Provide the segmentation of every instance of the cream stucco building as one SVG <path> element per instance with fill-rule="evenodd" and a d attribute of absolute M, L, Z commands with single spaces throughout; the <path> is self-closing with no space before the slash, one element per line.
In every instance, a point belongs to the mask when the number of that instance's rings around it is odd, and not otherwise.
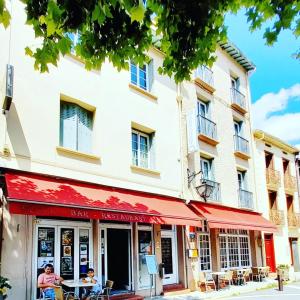
<path fill-rule="evenodd" d="M 57 68 L 51 66 L 49 73 L 41 74 L 33 69 L 33 60 L 24 54 L 24 47 L 38 44 L 31 27 L 24 25 L 26 18 L 22 1 L 12 1 L 11 26 L 6 30 L 0 27 L 0 72 L 1 100 L 6 96 L 7 65 L 13 66 L 13 94 L 11 107 L 0 116 L 0 160 L 2 192 L 2 224 L 1 274 L 9 278 L 13 287 L 9 294 L 14 300 L 38 299 L 40 291 L 37 287 L 37 278 L 47 263 L 53 264 L 56 272 L 66 279 L 72 280 L 84 277 L 88 267 L 93 267 L 104 285 L 107 279 L 114 280 L 114 290 L 125 293 L 133 291 L 142 297 L 148 295 L 150 286 L 145 255 L 154 255 L 159 267 L 153 286 L 155 295 L 172 288 L 199 289 L 199 273 L 262 265 L 261 231 L 272 232 L 275 227 L 257 212 L 258 206 L 255 189 L 253 154 L 254 147 L 250 122 L 250 102 L 249 73 L 255 67 L 232 43 L 221 44 L 217 51 L 217 60 L 211 70 L 202 66 L 197 69 L 192 80 L 177 86 L 173 80 L 156 72 L 163 59 L 163 53 L 154 48 L 148 53 L 152 62 L 141 67 L 131 64 L 130 71 L 117 72 L 107 61 L 100 70 L 87 71 L 81 61 L 73 55 L 62 57 Z M 203 187 L 210 188 L 212 193 L 203 198 Z"/>

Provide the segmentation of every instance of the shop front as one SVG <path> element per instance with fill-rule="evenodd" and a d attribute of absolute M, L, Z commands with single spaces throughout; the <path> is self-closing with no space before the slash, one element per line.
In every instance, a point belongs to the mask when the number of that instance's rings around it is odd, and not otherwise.
<path fill-rule="evenodd" d="M 2 257 L 6 258 L 2 263 L 2 269 L 11 280 L 17 289 L 12 289 L 12 293 L 16 292 L 18 299 L 38 299 L 39 293 L 37 286 L 37 278 L 47 263 L 53 264 L 56 272 L 65 279 L 72 280 L 84 277 L 88 268 L 93 267 L 104 285 L 107 279 L 114 281 L 114 293 L 123 294 L 134 291 L 138 294 L 148 296 L 150 284 L 145 255 L 155 253 L 158 264 L 164 264 L 164 272 L 160 272 L 161 276 L 156 276 L 153 287 L 156 294 L 161 294 L 164 285 L 180 282 L 185 285 L 184 268 L 185 252 L 176 250 L 184 247 L 184 231 L 185 225 L 201 227 L 200 218 L 181 201 L 173 198 L 134 191 L 103 186 L 31 173 L 8 170 L 4 170 L 5 184 L 5 192 L 8 226 L 4 230 L 4 242 L 6 246 L 2 248 Z M 10 238 L 11 234 L 20 235 L 24 235 L 25 250 L 29 254 L 24 258 L 23 265 L 27 272 L 14 273 L 10 270 L 8 261 L 13 259 L 14 255 L 20 255 L 24 245 L 19 245 L 14 238 Z M 26 292 L 30 297 L 17 293 L 18 286 L 21 281 L 26 283 Z"/>

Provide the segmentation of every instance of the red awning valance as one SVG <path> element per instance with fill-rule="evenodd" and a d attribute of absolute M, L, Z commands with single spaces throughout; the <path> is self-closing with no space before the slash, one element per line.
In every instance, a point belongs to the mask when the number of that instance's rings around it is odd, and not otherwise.
<path fill-rule="evenodd" d="M 10 211 L 17 214 L 23 214 L 43 216 L 54 216 L 111 220 L 129 222 L 142 222 L 158 224 L 165 224 L 201 226 L 200 218 L 181 200 L 174 198 L 135 191 L 81 182 L 72 180 L 16 171 L 8 171 L 5 175 Z"/>
<path fill-rule="evenodd" d="M 277 230 L 276 226 L 266 219 L 259 213 L 240 209 L 233 208 L 225 206 L 205 203 L 201 202 L 192 202 L 191 207 L 196 213 L 205 218 L 208 222 L 210 228 L 238 229 L 253 230 L 269 232 L 276 232 Z"/>

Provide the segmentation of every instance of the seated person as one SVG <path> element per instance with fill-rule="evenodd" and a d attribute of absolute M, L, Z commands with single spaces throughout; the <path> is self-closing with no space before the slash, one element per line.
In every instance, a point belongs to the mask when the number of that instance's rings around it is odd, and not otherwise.
<path fill-rule="evenodd" d="M 46 264 L 44 268 L 44 273 L 40 274 L 38 277 L 38 288 L 41 288 L 46 298 L 47 297 L 51 299 L 51 300 L 55 300 L 55 293 L 54 288 L 58 288 L 59 286 L 54 283 L 57 281 L 60 283 L 62 280 L 63 282 L 63 278 L 53 272 L 54 269 L 52 264 Z"/>
<path fill-rule="evenodd" d="M 96 285 L 89 287 L 87 287 L 85 288 L 85 292 L 82 299 L 85 300 L 90 300 L 91 296 L 96 295 L 101 292 L 102 292 L 102 290 L 99 279 L 94 274 L 94 270 L 93 268 L 89 268 L 87 273 L 87 277 L 82 279 L 82 282 L 87 283 L 93 283 Z"/>

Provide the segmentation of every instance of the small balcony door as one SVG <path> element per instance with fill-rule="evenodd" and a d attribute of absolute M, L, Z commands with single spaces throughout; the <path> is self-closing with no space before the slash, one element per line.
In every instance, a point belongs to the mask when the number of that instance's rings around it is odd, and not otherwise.
<path fill-rule="evenodd" d="M 239 171 L 237 172 L 238 182 L 238 186 L 240 190 L 245 190 L 246 186 L 245 179 L 245 172 Z"/>
<path fill-rule="evenodd" d="M 212 168 L 212 164 L 211 160 L 206 159 L 202 158 L 201 159 L 200 161 L 202 173 L 204 179 L 213 180 Z"/>

